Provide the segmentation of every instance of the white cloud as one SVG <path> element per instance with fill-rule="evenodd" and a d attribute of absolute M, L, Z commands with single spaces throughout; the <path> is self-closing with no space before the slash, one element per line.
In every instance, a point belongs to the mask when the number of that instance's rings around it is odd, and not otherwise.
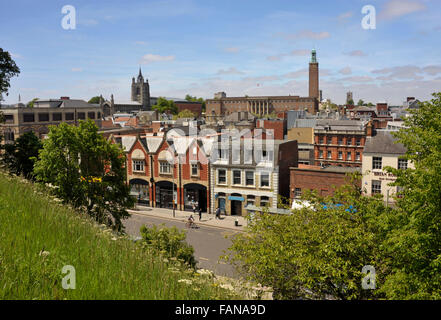
<path fill-rule="evenodd" d="M 402 0 L 389 0 L 385 5 L 383 10 L 379 14 L 379 19 L 394 19 L 406 15 L 416 12 L 426 10 L 426 5 L 420 1 Z"/>
<path fill-rule="evenodd" d="M 224 51 L 230 53 L 235 53 L 239 52 L 239 48 L 235 47 L 227 47 L 229 48 L 225 48 Z"/>
<path fill-rule="evenodd" d="M 347 75 L 352 74 L 352 69 L 349 67 L 345 67 L 340 70 L 339 71 L 340 74 Z"/>
<path fill-rule="evenodd" d="M 217 75 L 227 75 L 240 74 L 244 74 L 244 73 L 240 71 L 233 67 L 231 67 L 227 70 L 221 69 L 217 72 Z"/>
<path fill-rule="evenodd" d="M 22 55 L 10 52 L 11 57 L 14 59 L 18 59 L 22 58 Z"/>
<path fill-rule="evenodd" d="M 164 56 L 152 54 L 146 54 L 140 59 L 139 63 L 143 65 L 148 64 L 154 62 L 172 61 L 175 60 L 175 56 L 173 55 L 168 56 Z"/>
<path fill-rule="evenodd" d="M 361 50 L 355 50 L 350 52 L 345 53 L 343 54 L 350 56 L 364 56 L 368 55 Z"/>
<path fill-rule="evenodd" d="M 338 16 L 338 20 L 342 21 L 343 20 L 347 19 L 353 16 L 353 12 L 350 11 L 348 12 L 343 13 Z"/>
<path fill-rule="evenodd" d="M 280 32 L 275 34 L 276 37 L 280 37 L 286 40 L 311 39 L 316 40 L 326 39 L 325 38 L 330 38 L 330 33 L 326 31 L 320 32 L 316 32 L 309 30 L 303 30 L 296 33 L 288 33 Z"/>

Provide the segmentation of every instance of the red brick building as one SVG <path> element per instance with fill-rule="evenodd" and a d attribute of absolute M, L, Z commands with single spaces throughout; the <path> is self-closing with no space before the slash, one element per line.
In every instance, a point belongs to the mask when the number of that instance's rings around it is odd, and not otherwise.
<path fill-rule="evenodd" d="M 287 133 L 287 120 L 285 119 L 281 119 L 283 120 L 278 119 L 274 120 L 258 119 L 257 121 L 256 128 L 263 128 L 269 130 L 274 130 L 274 139 L 279 140 L 284 140 L 284 138 Z"/>
<path fill-rule="evenodd" d="M 332 120 L 326 119 L 324 120 L 317 120 L 314 130 L 314 159 L 315 165 L 327 165 L 351 167 L 361 167 L 362 161 L 362 154 L 367 135 L 372 136 L 373 127 L 371 123 L 366 121 L 346 120 Z"/>
<path fill-rule="evenodd" d="M 202 103 L 198 102 L 193 102 L 187 101 L 189 102 L 178 101 L 180 102 L 175 102 L 175 104 L 179 112 L 186 110 L 188 110 L 192 112 L 197 116 L 195 117 L 200 117 L 202 114 Z"/>
<path fill-rule="evenodd" d="M 169 141 L 166 140 L 164 135 L 160 136 L 154 135 L 144 136 L 119 136 L 113 137 L 113 141 L 122 145 L 127 157 L 127 180 L 131 187 L 131 194 L 137 197 L 139 204 L 152 207 L 173 209 L 174 200 L 176 210 L 192 210 L 193 202 L 205 212 L 210 209 L 209 194 L 209 162 L 199 140 L 191 137 L 177 137 Z"/>
<path fill-rule="evenodd" d="M 332 166 L 324 167 L 300 164 L 296 167 L 290 167 L 290 199 L 298 199 L 307 190 L 316 190 L 319 195 L 324 196 L 329 196 L 334 194 L 335 189 L 344 185 L 348 182 L 347 174 L 350 173 L 361 170 L 360 168 L 352 167 L 340 167 Z M 359 183 L 361 187 L 361 181 Z"/>

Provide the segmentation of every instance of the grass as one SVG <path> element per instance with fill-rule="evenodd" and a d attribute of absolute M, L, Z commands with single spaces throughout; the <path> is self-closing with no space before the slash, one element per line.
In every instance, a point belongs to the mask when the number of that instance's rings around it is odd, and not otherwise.
<path fill-rule="evenodd" d="M 178 261 L 164 259 L 126 237 L 118 236 L 67 206 L 56 202 L 42 188 L 17 177 L 11 177 L 0 170 L 0 299 L 145 299 L 149 300 L 222 299 L 238 299 L 230 291 L 220 288 L 212 278 L 203 276 L 183 266 Z M 61 272 L 64 265 L 74 266 L 76 273 L 76 289 L 66 290 L 62 288 L 62 278 L 67 275 Z"/>

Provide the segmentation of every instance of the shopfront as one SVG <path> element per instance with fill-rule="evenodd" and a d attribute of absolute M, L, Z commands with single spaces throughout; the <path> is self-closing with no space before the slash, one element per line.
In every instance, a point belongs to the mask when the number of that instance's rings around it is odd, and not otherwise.
<path fill-rule="evenodd" d="M 150 206 L 149 188 L 149 184 L 147 181 L 140 179 L 133 179 L 129 181 L 130 187 L 130 194 L 136 198 L 138 204 Z"/>
<path fill-rule="evenodd" d="M 192 211 L 194 203 L 197 209 L 200 207 L 202 210 L 202 212 L 207 212 L 207 189 L 204 185 L 193 183 L 184 185 L 184 211 Z"/>
<path fill-rule="evenodd" d="M 176 204 L 177 196 L 177 189 L 176 184 L 174 184 L 168 181 L 160 181 L 156 183 L 156 194 L 155 192 L 156 200 L 156 207 L 173 209 L 173 201 L 174 199 Z"/>
<path fill-rule="evenodd" d="M 227 198 L 231 201 L 231 206 L 230 204 L 231 210 L 231 215 L 236 215 L 241 216 L 242 214 L 242 206 L 245 199 L 239 194 L 233 193 L 232 195 Z"/>

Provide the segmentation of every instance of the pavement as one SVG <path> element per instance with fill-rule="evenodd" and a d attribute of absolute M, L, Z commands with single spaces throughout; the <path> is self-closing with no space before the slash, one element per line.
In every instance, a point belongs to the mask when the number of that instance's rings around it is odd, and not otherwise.
<path fill-rule="evenodd" d="M 245 228 L 247 225 L 247 219 L 243 217 L 239 216 L 233 216 L 221 215 L 221 219 L 216 219 L 214 214 L 202 213 L 202 218 L 200 222 L 198 213 L 193 214 L 195 225 L 208 226 L 218 228 L 244 232 Z M 141 206 L 136 206 L 136 210 L 128 210 L 130 213 L 168 219 L 183 222 L 187 222 L 188 217 L 192 214 L 192 212 L 186 211 L 181 211 L 175 210 L 175 214 L 173 216 L 173 210 L 169 209 L 159 208 L 153 208 Z M 236 219 L 238 222 L 238 226 L 235 226 Z"/>

